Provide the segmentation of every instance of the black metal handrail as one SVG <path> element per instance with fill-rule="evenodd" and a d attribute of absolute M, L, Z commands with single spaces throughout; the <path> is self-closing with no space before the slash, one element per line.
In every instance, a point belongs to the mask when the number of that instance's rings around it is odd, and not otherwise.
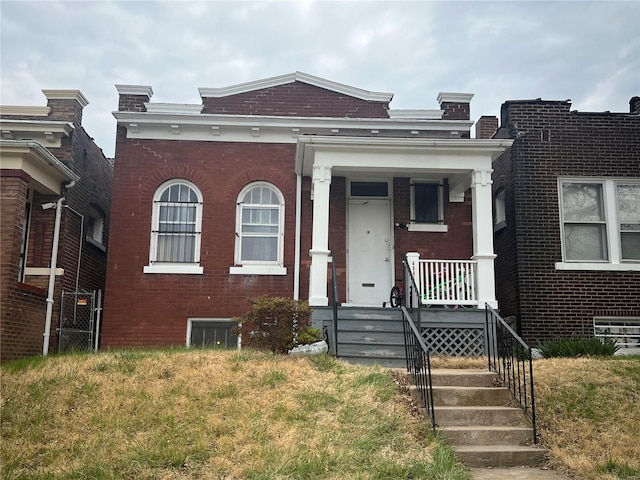
<path fill-rule="evenodd" d="M 490 305 L 486 304 L 485 312 L 487 352 L 489 370 L 496 372 L 506 387 L 511 391 L 512 395 L 526 415 L 530 418 L 533 428 L 533 441 L 537 444 L 537 434 L 535 404 L 532 353 L 531 349 L 523 340 Z"/>
<path fill-rule="evenodd" d="M 405 347 L 407 371 L 411 374 L 415 386 L 416 386 L 422 406 L 431 422 L 432 428 L 436 427 L 434 408 L 430 356 L 429 350 L 421 334 L 413 321 L 409 312 L 405 306 L 402 306 Z"/>
<path fill-rule="evenodd" d="M 331 258 L 332 286 L 331 290 L 332 294 L 332 313 L 333 311 L 331 333 L 332 337 L 330 342 L 330 352 L 337 357 L 338 353 L 337 333 L 338 317 L 338 307 L 339 301 L 336 269 L 335 262 L 335 258 L 332 251 L 328 255 Z"/>
<path fill-rule="evenodd" d="M 431 422 L 432 428 L 436 427 L 433 397 L 433 389 L 430 358 L 430 353 L 419 328 L 413 320 L 412 314 L 416 314 L 420 325 L 420 308 L 419 296 L 415 310 L 413 306 L 414 296 L 419 295 L 416 287 L 414 278 L 404 253 L 402 257 L 403 265 L 403 292 L 401 309 L 403 316 L 403 325 L 407 372 L 409 372 L 417 389 L 422 406 Z"/>

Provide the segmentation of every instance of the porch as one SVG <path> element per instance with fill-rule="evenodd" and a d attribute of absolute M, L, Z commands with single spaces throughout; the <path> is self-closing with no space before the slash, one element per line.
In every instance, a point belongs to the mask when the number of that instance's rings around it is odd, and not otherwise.
<path fill-rule="evenodd" d="M 322 328 L 333 354 L 351 362 L 368 364 L 375 363 L 390 367 L 406 367 L 405 333 L 403 327 L 403 314 L 400 305 L 410 308 L 420 333 L 433 355 L 468 357 L 478 357 L 486 354 L 487 344 L 485 305 L 478 300 L 478 285 L 482 280 L 478 278 L 477 260 L 424 260 L 414 252 L 403 255 L 403 278 L 396 289 L 391 291 L 389 301 L 378 307 L 358 307 L 341 304 L 338 293 L 335 263 L 330 260 L 332 305 L 325 307 L 313 307 L 312 322 L 314 328 Z"/>

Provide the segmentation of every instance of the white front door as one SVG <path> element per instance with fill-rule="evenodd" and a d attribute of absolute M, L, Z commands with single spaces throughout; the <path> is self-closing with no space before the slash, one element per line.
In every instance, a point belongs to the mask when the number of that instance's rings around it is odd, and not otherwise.
<path fill-rule="evenodd" d="M 391 220 L 390 201 L 386 199 L 350 199 L 349 203 L 348 220 L 348 304 L 366 306 L 382 306 L 384 302 L 389 300 L 389 294 L 392 284 L 392 268 L 393 242 L 390 224 Z"/>

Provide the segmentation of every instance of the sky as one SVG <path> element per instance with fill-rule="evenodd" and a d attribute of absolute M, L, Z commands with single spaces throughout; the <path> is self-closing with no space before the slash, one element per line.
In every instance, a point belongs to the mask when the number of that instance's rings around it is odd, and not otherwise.
<path fill-rule="evenodd" d="M 47 105 L 42 89 L 80 89 L 90 102 L 83 114 L 83 126 L 109 158 L 114 156 L 116 123 L 112 113 L 118 106 L 117 84 L 152 86 L 153 102 L 200 104 L 199 87 L 222 87 L 299 71 L 366 90 L 393 93 L 392 109 L 437 109 L 438 92 L 473 93 L 471 120 L 487 115 L 498 115 L 503 101 L 521 99 L 572 100 L 572 110 L 629 112 L 629 99 L 640 94 L 640 1 L 446 1 L 224 1 L 28 1 L 0 0 L 0 105 Z"/>

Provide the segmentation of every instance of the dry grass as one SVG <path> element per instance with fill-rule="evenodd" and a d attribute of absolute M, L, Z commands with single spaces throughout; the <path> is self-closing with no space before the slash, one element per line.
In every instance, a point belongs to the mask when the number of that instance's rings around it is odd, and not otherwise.
<path fill-rule="evenodd" d="M 413 417 L 389 372 L 377 367 L 360 367 L 343 364 L 329 357 L 291 358 L 248 351 L 237 352 L 168 350 L 162 351 L 126 351 L 87 355 L 58 356 L 30 364 L 10 364 L 2 367 L 1 404 L 2 434 L 2 479 L 123 478 L 150 479 L 245 479 L 314 478 L 332 479 L 423 478 L 468 480 L 468 473 L 430 434 L 423 419 Z"/>
<path fill-rule="evenodd" d="M 534 362 L 534 376 L 536 383 L 536 403 L 539 429 L 544 442 L 550 449 L 556 466 L 584 478 L 603 480 L 640 479 L 640 358 L 593 358 L 538 360 Z"/>

